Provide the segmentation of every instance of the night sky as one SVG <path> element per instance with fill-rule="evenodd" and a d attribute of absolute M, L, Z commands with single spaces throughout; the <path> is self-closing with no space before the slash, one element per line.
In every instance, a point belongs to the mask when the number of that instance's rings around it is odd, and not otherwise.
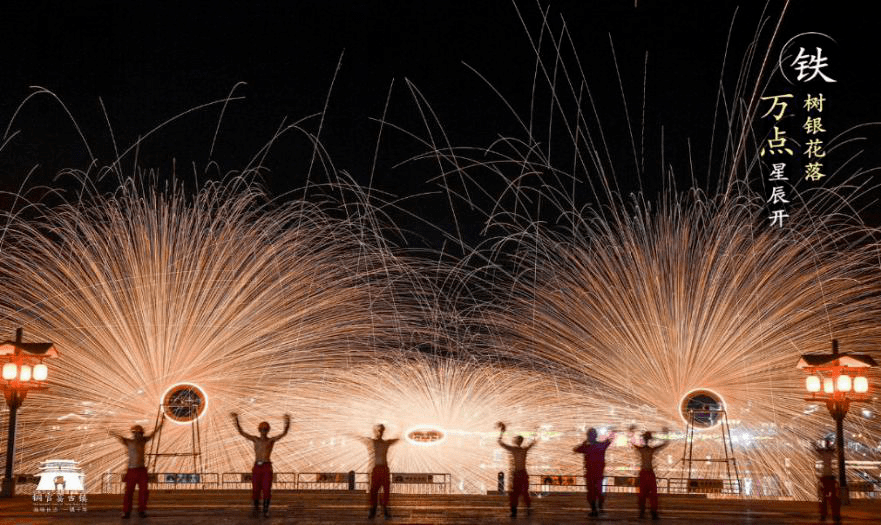
<path fill-rule="evenodd" d="M 632 123 L 639 131 L 646 52 L 645 173 L 642 186 L 650 193 L 660 188 L 661 127 L 664 131 L 664 157 L 683 185 L 689 181 L 686 139 L 690 139 L 699 184 L 707 185 L 707 161 L 716 99 L 729 27 L 734 23 L 723 86 L 733 91 L 739 63 L 762 17 L 763 2 L 691 1 L 588 2 L 430 1 L 353 1 L 299 0 L 291 2 L 242 2 L 221 8 L 209 3 L 60 2 L 7 5 L 0 20 L 0 123 L 5 128 L 18 105 L 38 85 L 55 92 L 73 115 L 99 162 L 108 163 L 116 156 L 99 99 L 104 103 L 117 145 L 122 149 L 152 128 L 178 113 L 227 96 L 236 83 L 246 83 L 234 93 L 245 98 L 227 108 L 213 157 L 208 154 L 221 106 L 194 112 L 157 133 L 139 149 L 139 164 L 167 175 L 174 159 L 180 176 L 190 181 L 194 162 L 202 173 L 208 160 L 217 161 L 221 172 L 242 168 L 281 124 L 321 112 L 331 91 L 320 137 L 337 167 L 366 187 L 370 180 L 381 114 L 392 86 L 387 120 L 421 137 L 428 136 L 408 81 L 432 107 L 453 146 L 485 146 L 501 135 L 524 136 L 515 118 L 472 67 L 501 92 L 519 115 L 528 114 L 535 61 L 528 34 L 539 35 L 541 9 L 548 8 L 550 24 L 558 31 L 563 15 L 599 112 L 623 190 L 636 190 L 633 159 L 611 46 L 619 67 Z M 830 134 L 862 122 L 881 121 L 878 92 L 877 27 L 860 2 L 796 2 L 784 20 L 777 45 L 800 32 L 824 32 L 837 41 L 829 51 L 839 83 L 827 95 Z M 89 157 L 62 107 L 47 96 L 30 101 L 11 126 L 22 132 L 0 151 L 0 191 L 17 192 L 29 167 L 41 165 L 24 186 L 52 185 L 68 189 L 72 182 L 53 178 L 60 167 L 85 165 Z M 427 148 L 404 134 L 386 127 L 377 159 L 373 188 L 407 199 L 401 206 L 444 229 L 450 226 L 449 204 L 431 180 L 439 170 L 430 160 L 399 164 Z M 302 133 L 291 131 L 271 150 L 262 180 L 275 196 L 304 186 L 312 149 Z M 870 126 L 861 132 L 869 141 L 852 144 L 847 157 L 863 148 L 871 150 L 849 165 L 853 168 L 881 165 L 878 131 Z M 482 215 L 456 202 L 467 236 L 473 243 Z M 432 235 L 406 214 L 391 214 L 406 227 Z M 775 25 L 782 3 L 772 2 L 766 14 Z M 547 113 L 548 96 L 539 94 L 539 113 Z M 304 129 L 318 130 L 316 117 L 303 122 Z M 563 167 L 571 165 L 571 155 L 558 158 Z M 497 192 L 491 180 L 478 182 Z"/>

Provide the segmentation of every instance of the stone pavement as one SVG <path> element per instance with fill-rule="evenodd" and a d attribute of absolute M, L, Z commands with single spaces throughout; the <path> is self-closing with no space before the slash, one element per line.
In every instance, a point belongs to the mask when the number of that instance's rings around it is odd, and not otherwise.
<path fill-rule="evenodd" d="M 183 525 L 245 524 L 252 525 L 301 524 L 346 525 L 376 523 L 423 525 L 495 524 L 524 525 L 612 524 L 616 525 L 657 523 L 650 520 L 638 520 L 635 495 L 611 494 L 607 499 L 607 512 L 599 518 L 588 518 L 584 494 L 556 494 L 534 499 L 532 516 L 510 519 L 505 496 L 491 495 L 468 496 L 454 495 L 433 496 L 392 494 L 392 519 L 367 520 L 366 494 L 339 492 L 335 493 L 275 491 L 270 518 L 250 518 L 249 493 L 242 491 L 152 491 L 148 518 L 133 517 L 126 521 L 120 519 L 121 495 L 91 495 L 86 513 L 33 513 L 30 498 L 24 496 L 0 500 L 0 524 L 29 525 L 57 524 L 86 525 L 122 524 Z M 709 499 L 699 496 L 661 495 L 661 523 L 723 525 L 747 524 L 768 525 L 819 524 L 816 503 L 718 499 Z M 860 500 L 845 508 L 843 523 L 860 525 L 881 524 L 881 500 Z"/>

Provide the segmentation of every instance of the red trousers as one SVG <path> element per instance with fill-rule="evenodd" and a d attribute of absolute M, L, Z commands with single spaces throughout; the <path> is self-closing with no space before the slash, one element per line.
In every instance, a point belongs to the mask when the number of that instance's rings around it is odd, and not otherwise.
<path fill-rule="evenodd" d="M 373 469 L 371 474 L 370 485 L 369 500 L 371 508 L 376 507 L 377 503 L 377 495 L 381 487 L 384 489 L 381 501 L 383 507 L 387 507 L 389 499 L 390 481 L 390 472 L 387 465 L 376 465 Z"/>
<path fill-rule="evenodd" d="M 658 498 L 656 477 L 653 469 L 642 469 L 639 474 L 639 482 L 638 505 L 640 513 L 644 512 L 646 504 L 646 498 L 648 498 L 650 503 L 651 512 L 657 512 L 658 508 Z"/>
<path fill-rule="evenodd" d="M 263 494 L 263 499 L 271 499 L 271 489 L 273 474 L 271 462 L 267 462 L 260 465 L 255 464 L 252 469 L 252 500 L 260 500 L 261 489 Z"/>
<path fill-rule="evenodd" d="M 137 468 L 129 468 L 124 478 L 125 484 L 125 488 L 123 504 L 123 512 L 130 513 L 132 509 L 133 494 L 136 486 L 138 487 L 138 512 L 145 512 L 149 493 L 148 486 L 148 476 L 146 467 L 141 467 Z"/>
<path fill-rule="evenodd" d="M 820 497 L 820 510 L 821 520 L 826 520 L 827 512 L 826 506 L 828 501 L 831 508 L 833 520 L 840 520 L 840 511 L 839 488 L 835 476 L 822 476 L 819 481 Z"/>
<path fill-rule="evenodd" d="M 596 503 L 601 503 L 603 499 L 602 485 L 604 476 L 603 475 L 603 469 L 597 470 L 587 470 L 585 473 L 585 478 L 588 503 L 592 505 Z"/>
<path fill-rule="evenodd" d="M 529 493 L 529 481 L 527 472 L 524 470 L 513 472 L 512 490 L 509 493 L 510 507 L 516 507 L 520 496 L 522 495 L 527 508 L 531 506 L 531 501 Z"/>

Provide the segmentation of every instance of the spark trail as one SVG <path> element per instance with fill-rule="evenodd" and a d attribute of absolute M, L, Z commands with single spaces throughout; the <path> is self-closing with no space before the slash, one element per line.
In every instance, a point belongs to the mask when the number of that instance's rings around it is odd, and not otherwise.
<path fill-rule="evenodd" d="M 212 472 L 235 471 L 248 464 L 247 451 L 224 446 L 232 430 L 228 417 L 230 411 L 276 417 L 289 410 L 301 421 L 296 394 L 301 384 L 332 371 L 401 352 L 401 341 L 425 330 L 414 269 L 376 237 L 367 236 L 354 218 L 335 218 L 317 205 L 301 201 L 269 202 L 254 185 L 235 177 L 226 183 L 210 183 L 191 196 L 174 184 L 162 190 L 128 180 L 111 195 L 93 195 L 73 203 L 43 209 L 38 219 L 11 217 L 5 232 L 0 269 L 4 286 L 0 317 L 7 331 L 20 322 L 27 337 L 53 340 L 63 356 L 53 363 L 50 392 L 33 394 L 22 411 L 19 430 L 29 436 L 19 444 L 19 464 L 25 472 L 49 456 L 78 458 L 89 474 L 92 488 L 102 472 L 117 470 L 123 465 L 118 444 L 107 435 L 108 429 L 122 431 L 135 422 L 151 426 L 165 391 L 178 382 L 199 386 L 208 402 L 200 423 L 203 430 L 202 469 Z M 189 426 L 167 423 L 163 442 L 179 452 L 189 448 Z M 163 471 L 192 470 L 190 458 L 160 460 Z"/>

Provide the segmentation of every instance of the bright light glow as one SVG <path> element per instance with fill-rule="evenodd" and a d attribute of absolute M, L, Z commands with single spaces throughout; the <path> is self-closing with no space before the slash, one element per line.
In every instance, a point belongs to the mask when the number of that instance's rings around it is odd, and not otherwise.
<path fill-rule="evenodd" d="M 824 378 L 823 384 L 823 388 L 825 393 L 830 394 L 834 393 L 834 382 L 832 378 Z"/>
<path fill-rule="evenodd" d="M 868 390 L 868 381 L 867 377 L 863 376 L 858 376 L 854 379 L 853 384 L 854 392 L 859 393 L 866 393 Z"/>
<path fill-rule="evenodd" d="M 810 393 L 819 392 L 821 386 L 821 382 L 819 377 L 815 375 L 810 375 L 806 377 L 806 390 Z"/>
<path fill-rule="evenodd" d="M 31 366 L 25 364 L 21 366 L 19 376 L 20 381 L 26 382 L 31 380 L 32 370 Z"/>
<path fill-rule="evenodd" d="M 434 425 L 417 425 L 408 429 L 404 432 L 404 436 L 409 443 L 418 446 L 432 446 L 442 444 L 446 439 L 446 432 L 440 428 Z"/>
<path fill-rule="evenodd" d="M 687 417 L 688 400 L 692 399 L 713 398 L 715 402 L 708 406 L 699 408 L 695 411 L 694 424 L 694 428 L 697 432 L 714 428 L 721 423 L 722 419 L 720 415 L 716 413 L 701 411 L 700 408 L 726 409 L 725 399 L 716 391 L 706 388 L 692 389 L 684 395 L 679 403 L 680 419 L 687 425 L 691 423 Z"/>
<path fill-rule="evenodd" d="M 841 374 L 837 379 L 837 383 L 836 385 L 838 390 L 842 392 L 848 392 L 851 390 L 852 382 L 851 377 L 845 374 Z"/>
<path fill-rule="evenodd" d="M 165 406 L 166 412 L 167 420 L 179 425 L 189 425 L 194 421 L 201 418 L 208 410 L 208 398 L 203 388 L 196 384 L 188 382 L 183 382 L 172 385 L 166 389 L 160 398 L 164 406 L 169 401 L 169 393 L 180 387 L 187 387 L 192 388 L 201 401 L 201 405 L 198 409 L 198 415 L 191 419 L 188 417 L 181 417 L 180 413 L 176 418 L 173 414 L 169 414 L 169 407 Z"/>
<path fill-rule="evenodd" d="M 2 370 L 2 375 L 3 379 L 8 381 L 13 380 L 17 377 L 17 367 L 15 363 L 8 362 L 3 365 Z"/>
<path fill-rule="evenodd" d="M 47 365 L 41 363 L 34 366 L 33 371 L 33 379 L 37 381 L 45 381 L 48 376 L 48 369 Z"/>

